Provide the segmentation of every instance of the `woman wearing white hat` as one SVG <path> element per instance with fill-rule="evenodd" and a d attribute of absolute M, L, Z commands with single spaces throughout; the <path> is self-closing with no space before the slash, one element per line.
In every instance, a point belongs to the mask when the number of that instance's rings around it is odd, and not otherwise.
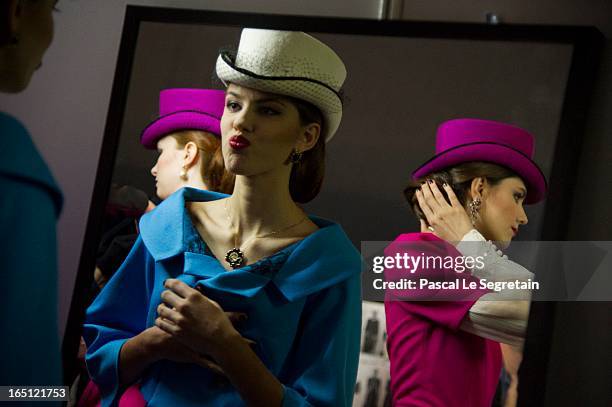
<path fill-rule="evenodd" d="M 150 405 L 199 405 L 232 406 L 240 405 L 291 406 L 306 405 L 349 406 L 352 401 L 359 353 L 360 309 L 360 257 L 338 224 L 305 214 L 299 205 L 317 196 L 323 180 L 325 143 L 334 135 L 340 123 L 342 107 L 339 91 L 347 74 L 341 60 L 329 47 L 305 33 L 252 29 L 244 29 L 236 56 L 222 52 L 217 62 L 217 75 L 227 85 L 226 105 L 221 124 L 223 154 L 228 171 L 237 175 L 233 196 L 186 188 L 174 194 L 141 220 L 141 238 L 123 266 L 105 288 L 107 294 L 89 308 L 85 333 L 89 345 L 88 366 L 103 395 L 103 406 L 115 403 L 123 387 L 140 379 L 142 394 Z M 232 323 L 227 312 L 244 316 L 242 322 Z"/>

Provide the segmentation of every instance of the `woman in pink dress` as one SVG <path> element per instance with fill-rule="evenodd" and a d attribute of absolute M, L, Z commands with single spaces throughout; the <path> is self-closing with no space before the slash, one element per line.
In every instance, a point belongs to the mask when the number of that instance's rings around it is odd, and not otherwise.
<path fill-rule="evenodd" d="M 387 282 L 413 281 L 414 287 L 388 290 L 385 302 L 388 334 L 388 347 L 391 364 L 391 383 L 394 406 L 491 407 L 502 366 L 501 343 L 520 347 L 525 330 L 529 309 L 530 290 L 525 289 L 534 274 L 510 260 L 501 252 L 528 220 L 522 205 L 542 201 L 546 191 L 546 181 L 540 169 L 533 161 L 533 136 L 524 130 L 514 126 L 486 120 L 460 119 L 445 122 L 437 130 L 436 155 L 412 173 L 413 181 L 404 192 L 407 199 L 421 223 L 421 233 L 402 234 L 384 251 L 387 256 L 406 255 L 421 259 L 421 264 L 408 271 L 397 266 L 384 270 Z M 482 283 L 515 282 L 521 289 L 504 288 L 495 292 Z"/>

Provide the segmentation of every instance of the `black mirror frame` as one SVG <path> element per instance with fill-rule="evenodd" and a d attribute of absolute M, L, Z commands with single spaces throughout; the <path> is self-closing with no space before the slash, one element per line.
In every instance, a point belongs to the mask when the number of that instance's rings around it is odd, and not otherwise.
<path fill-rule="evenodd" d="M 540 42 L 573 45 L 573 51 L 555 150 L 555 158 L 549 181 L 549 195 L 571 197 L 575 191 L 576 171 L 582 145 L 582 137 L 575 136 L 583 134 L 603 42 L 603 35 L 594 27 L 578 26 L 498 25 L 427 22 L 386 21 L 359 19 L 271 15 L 133 6 L 127 6 L 123 30 L 104 135 L 85 235 L 62 347 L 65 384 L 69 385 L 73 380 L 77 370 L 76 356 L 84 317 L 88 289 L 92 284 L 98 238 L 101 226 L 101 216 L 109 190 L 119 141 L 134 57 L 141 22 L 154 22 L 184 24 L 207 24 L 320 32 L 412 37 L 432 39 L 461 39 L 466 40 Z M 556 311 L 556 302 L 533 302 L 531 309 L 523 363 L 520 372 L 519 405 L 543 405 L 544 391 Z M 571 212 L 572 198 L 546 202 L 541 240 L 565 240 L 567 236 L 566 214 Z"/>

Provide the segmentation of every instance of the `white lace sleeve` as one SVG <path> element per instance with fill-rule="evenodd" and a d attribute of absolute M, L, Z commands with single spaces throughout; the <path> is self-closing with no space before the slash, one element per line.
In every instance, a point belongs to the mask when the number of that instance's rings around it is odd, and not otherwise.
<path fill-rule="evenodd" d="M 486 240 L 475 228 L 468 232 L 456 246 L 457 250 L 464 256 L 470 256 L 474 258 L 481 256 L 485 267 L 480 268 L 474 267 L 471 274 L 480 279 L 485 279 L 489 281 L 512 281 L 517 280 L 522 281 L 533 280 L 534 274 L 519 264 L 512 261 L 505 255 L 491 242 Z"/>
<path fill-rule="evenodd" d="M 507 289 L 503 288 L 499 291 L 493 291 L 484 295 L 472 305 L 461 326 L 461 329 L 482 337 L 513 345 L 519 345 L 524 337 L 529 311 L 529 304 L 532 293 L 528 290 Z M 473 267 L 472 275 L 482 280 L 493 282 L 526 281 L 533 279 L 534 274 L 520 265 L 508 259 L 492 242 L 488 241 L 476 230 L 472 228 L 457 245 L 457 250 L 464 256 L 469 256 L 474 258 L 481 257 L 483 267 Z"/>

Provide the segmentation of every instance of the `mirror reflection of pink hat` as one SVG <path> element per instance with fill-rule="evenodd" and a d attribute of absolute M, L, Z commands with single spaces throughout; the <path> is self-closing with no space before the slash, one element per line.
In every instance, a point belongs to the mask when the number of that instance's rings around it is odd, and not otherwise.
<path fill-rule="evenodd" d="M 159 100 L 159 117 L 147 125 L 142 132 L 140 139 L 142 145 L 150 149 L 155 149 L 157 141 L 164 136 L 178 131 L 191 130 L 199 130 L 208 132 L 221 137 L 220 122 L 224 109 L 225 92 L 221 90 L 182 88 L 161 90 Z"/>
<path fill-rule="evenodd" d="M 501 165 L 513 171 L 523 180 L 527 188 L 526 204 L 536 203 L 544 199 L 547 189 L 546 179 L 538 165 L 533 161 L 534 149 L 534 137 L 524 129 L 511 125 L 495 121 L 475 119 L 454 119 L 443 123 L 437 128 L 435 155 L 412 173 L 413 180 L 420 179 L 431 173 L 466 162 L 480 161 Z"/>

